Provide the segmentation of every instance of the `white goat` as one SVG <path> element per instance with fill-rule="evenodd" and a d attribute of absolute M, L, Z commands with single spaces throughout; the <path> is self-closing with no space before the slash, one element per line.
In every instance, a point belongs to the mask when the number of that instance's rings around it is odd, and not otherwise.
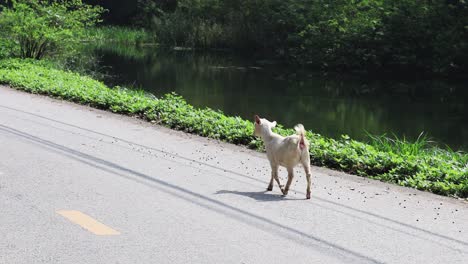
<path fill-rule="evenodd" d="M 271 122 L 255 114 L 255 128 L 254 135 L 261 137 L 264 143 L 269 161 L 272 169 L 271 179 L 267 189 L 269 191 L 273 190 L 274 179 L 276 181 L 282 191 L 283 195 L 287 195 L 294 176 L 294 167 L 300 163 L 301 163 L 305 171 L 307 181 L 306 198 L 310 200 L 310 187 L 311 183 L 309 148 L 309 143 L 305 137 L 305 130 L 302 124 L 295 125 L 295 129 L 297 134 L 286 137 L 284 137 L 272 132 L 272 128 L 276 126 L 276 121 Z M 278 177 L 278 171 L 280 165 L 286 168 L 288 172 L 288 179 L 285 187 L 283 190 Z"/>

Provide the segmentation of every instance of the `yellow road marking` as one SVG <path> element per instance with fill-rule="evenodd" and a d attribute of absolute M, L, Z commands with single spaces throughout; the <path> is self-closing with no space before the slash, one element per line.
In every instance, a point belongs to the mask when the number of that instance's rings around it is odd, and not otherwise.
<path fill-rule="evenodd" d="M 56 212 L 69 220 L 74 223 L 77 224 L 91 232 L 97 235 L 118 235 L 121 233 L 101 223 L 89 216 L 79 211 L 71 210 L 60 210 Z"/>

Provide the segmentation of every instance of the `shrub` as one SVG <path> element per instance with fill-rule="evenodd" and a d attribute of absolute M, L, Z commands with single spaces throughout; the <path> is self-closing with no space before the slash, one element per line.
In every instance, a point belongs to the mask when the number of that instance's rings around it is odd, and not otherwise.
<path fill-rule="evenodd" d="M 13 0 L 11 7 L 5 5 L 0 15 L 0 35 L 11 48 L 9 52 L 24 58 L 42 59 L 46 54 L 56 53 L 68 49 L 81 38 L 86 28 L 95 25 L 99 21 L 99 16 L 104 10 L 100 7 L 83 4 L 81 0 L 67 0 L 63 1 L 55 0 Z"/>

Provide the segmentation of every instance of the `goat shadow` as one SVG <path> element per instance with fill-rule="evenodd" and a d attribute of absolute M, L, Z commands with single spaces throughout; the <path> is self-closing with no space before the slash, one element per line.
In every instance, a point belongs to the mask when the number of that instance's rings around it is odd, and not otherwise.
<path fill-rule="evenodd" d="M 215 193 L 216 194 L 232 194 L 249 197 L 257 201 L 266 202 L 277 201 L 298 200 L 306 200 L 304 199 L 296 198 L 292 198 L 278 194 L 269 193 L 268 191 L 252 192 L 231 191 L 229 190 L 220 190 Z"/>

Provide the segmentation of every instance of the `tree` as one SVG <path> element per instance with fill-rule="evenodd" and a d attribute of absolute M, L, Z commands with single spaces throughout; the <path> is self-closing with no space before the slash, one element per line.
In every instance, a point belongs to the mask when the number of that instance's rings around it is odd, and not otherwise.
<path fill-rule="evenodd" d="M 52 54 L 69 49 L 77 42 L 81 39 L 86 28 L 94 25 L 100 21 L 100 16 L 105 10 L 99 6 L 93 6 L 85 4 L 80 0 L 13 0 L 7 5 L 3 5 L 0 15 L 0 35 L 4 41 L 8 43 L 13 49 L 13 53 L 23 58 L 28 58 L 41 59 L 47 54 Z"/>

